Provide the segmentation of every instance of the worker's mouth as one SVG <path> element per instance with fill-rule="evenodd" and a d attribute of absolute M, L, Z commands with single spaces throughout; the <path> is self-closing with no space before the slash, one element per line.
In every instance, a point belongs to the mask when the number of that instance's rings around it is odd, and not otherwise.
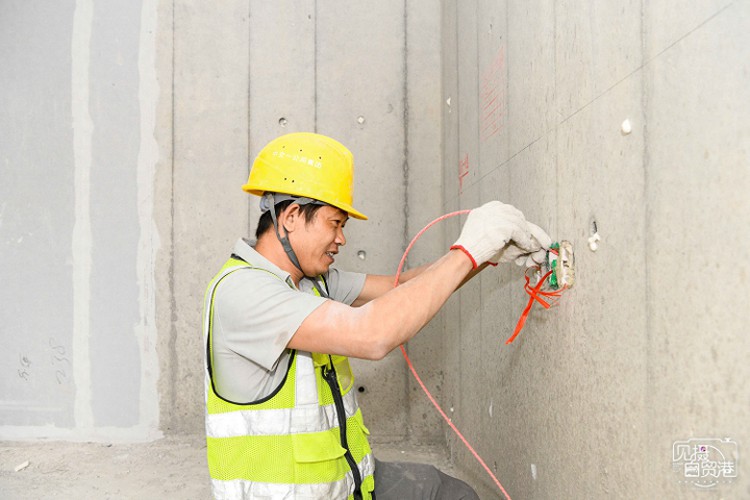
<path fill-rule="evenodd" d="M 335 260 L 335 256 L 334 252 L 326 252 L 326 255 L 333 261 Z"/>

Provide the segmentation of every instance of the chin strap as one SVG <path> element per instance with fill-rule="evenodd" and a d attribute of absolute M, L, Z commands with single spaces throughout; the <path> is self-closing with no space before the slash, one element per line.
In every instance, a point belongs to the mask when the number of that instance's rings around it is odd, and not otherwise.
<path fill-rule="evenodd" d="M 326 298 L 330 298 L 326 291 L 319 285 L 318 280 L 317 278 L 309 278 L 312 282 L 315 288 L 319 293 L 321 297 Z"/>
<path fill-rule="evenodd" d="M 288 238 L 288 234 L 281 236 L 277 219 L 275 212 L 275 202 L 274 193 L 264 193 L 261 209 L 267 207 L 270 212 L 276 235 L 284 250 L 293 265 L 302 272 L 303 277 L 310 279 L 321 297 L 329 298 L 329 296 L 323 288 L 319 285 L 317 278 L 308 276 L 304 272 L 294 251 Z M 301 206 L 311 203 L 323 203 L 309 198 L 297 198 L 293 201 Z"/>

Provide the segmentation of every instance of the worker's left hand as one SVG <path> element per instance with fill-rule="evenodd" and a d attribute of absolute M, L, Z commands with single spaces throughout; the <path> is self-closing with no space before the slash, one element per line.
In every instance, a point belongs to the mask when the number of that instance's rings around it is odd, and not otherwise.
<path fill-rule="evenodd" d="M 522 249 L 510 242 L 491 258 L 489 262 L 495 265 L 499 263 L 514 262 L 520 266 L 530 267 L 541 264 L 544 260 L 552 241 L 548 234 L 538 226 L 527 221 L 528 229 L 532 241 L 535 245 L 531 251 L 527 249 Z"/>

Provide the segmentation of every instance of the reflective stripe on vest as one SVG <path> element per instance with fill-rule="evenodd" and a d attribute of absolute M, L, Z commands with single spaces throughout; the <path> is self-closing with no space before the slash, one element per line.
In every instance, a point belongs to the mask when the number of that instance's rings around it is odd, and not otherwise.
<path fill-rule="evenodd" d="M 255 482 L 240 480 L 220 481 L 212 480 L 212 488 L 215 496 L 219 498 L 241 498 L 282 499 L 327 499 L 346 498 L 355 485 L 351 472 L 343 479 L 332 483 L 302 484 L 296 484 L 292 485 L 284 484 Z M 358 465 L 363 478 L 368 470 L 374 470 L 374 465 L 372 455 L 367 455 Z"/>
<path fill-rule="evenodd" d="M 211 375 L 211 332 L 214 294 L 220 281 L 234 271 L 250 268 L 265 271 L 235 259 L 230 259 L 207 288 L 204 315 L 204 337 L 206 344 L 205 377 L 207 451 L 214 495 L 218 498 L 318 498 L 323 499 L 354 498 L 355 478 L 352 467 L 358 472 L 357 479 L 361 479 L 361 498 L 369 499 L 374 488 L 374 460 L 366 437 L 368 433 L 357 404 L 348 358 L 291 351 L 286 377 L 279 388 L 271 395 L 255 403 L 239 404 L 224 400 L 215 392 Z M 340 392 L 344 411 L 348 449 L 343 448 L 339 417 L 333 392 Z M 336 371 L 338 390 L 332 391 L 321 374 L 324 366 Z"/>

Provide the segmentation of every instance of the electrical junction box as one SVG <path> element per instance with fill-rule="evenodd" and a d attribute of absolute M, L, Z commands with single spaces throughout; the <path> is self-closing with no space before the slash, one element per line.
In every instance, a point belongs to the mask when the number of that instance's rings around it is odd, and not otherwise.
<path fill-rule="evenodd" d="M 575 282 L 575 267 L 573 247 L 569 241 L 564 240 L 557 243 L 553 243 L 547 253 L 546 258 L 541 270 L 542 277 L 551 271 L 548 281 L 549 285 L 552 290 L 558 290 L 562 288 L 571 288 Z"/>

